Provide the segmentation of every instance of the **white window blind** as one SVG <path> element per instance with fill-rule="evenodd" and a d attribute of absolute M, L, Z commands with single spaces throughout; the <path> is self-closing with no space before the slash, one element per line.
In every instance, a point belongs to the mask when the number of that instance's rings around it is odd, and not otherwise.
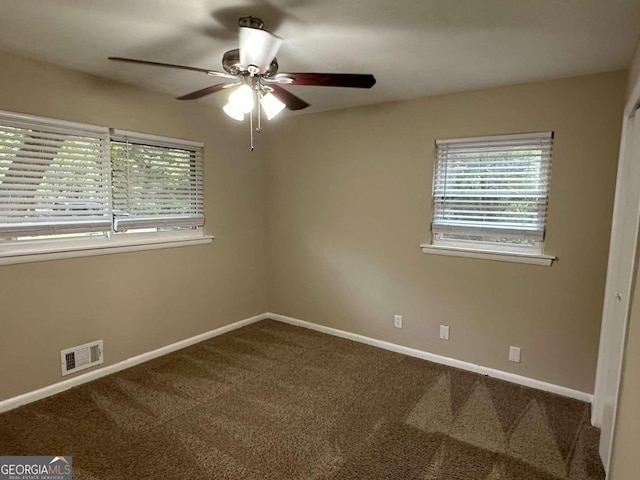
<path fill-rule="evenodd" d="M 545 234 L 553 136 L 552 132 L 528 134 L 445 140 L 436 140 L 436 157 L 433 192 L 433 214 L 432 229 L 434 244 L 457 240 L 539 248 Z"/>
<path fill-rule="evenodd" d="M 106 231 L 111 228 L 109 152 L 108 129 L 32 116 L 0 112 L 0 238 L 14 238 L 18 237 Z"/>
<path fill-rule="evenodd" d="M 111 138 L 112 185 L 113 193 L 114 231 L 146 228 L 200 227 L 204 224 L 203 146 L 199 143 L 182 141 L 115 130 Z"/>

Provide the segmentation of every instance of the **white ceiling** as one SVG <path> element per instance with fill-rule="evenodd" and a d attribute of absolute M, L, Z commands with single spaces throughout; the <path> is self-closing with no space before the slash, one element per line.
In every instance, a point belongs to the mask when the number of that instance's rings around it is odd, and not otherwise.
<path fill-rule="evenodd" d="M 264 19 L 266 29 L 286 39 L 278 55 L 280 71 L 374 73 L 378 83 L 370 90 L 318 87 L 287 87 L 294 93 L 313 105 L 305 113 L 495 86 L 620 69 L 629 65 L 640 31 L 640 0 L 235 0 L 1 0 L 0 5 L 0 49 L 176 96 L 217 83 L 205 74 L 111 62 L 107 56 L 121 56 L 221 70 L 220 58 L 225 51 L 237 47 L 237 17 L 250 15 Z M 197 101 L 220 106 L 227 93 L 218 93 Z"/>

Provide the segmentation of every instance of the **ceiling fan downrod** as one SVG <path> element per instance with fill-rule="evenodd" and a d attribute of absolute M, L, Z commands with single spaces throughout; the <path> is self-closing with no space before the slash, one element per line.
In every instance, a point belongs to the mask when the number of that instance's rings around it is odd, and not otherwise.
<path fill-rule="evenodd" d="M 238 23 L 240 27 L 245 27 L 257 29 L 262 30 L 264 29 L 264 24 L 263 20 L 257 17 L 248 16 L 238 18 Z"/>

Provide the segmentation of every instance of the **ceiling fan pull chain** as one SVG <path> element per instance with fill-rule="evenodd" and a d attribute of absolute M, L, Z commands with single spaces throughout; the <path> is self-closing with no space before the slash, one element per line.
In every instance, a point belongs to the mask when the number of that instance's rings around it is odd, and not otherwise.
<path fill-rule="evenodd" d="M 254 150 L 254 145 L 253 126 L 253 112 L 252 110 L 249 114 L 250 123 L 249 121 L 250 129 L 250 151 L 253 152 Z"/>
<path fill-rule="evenodd" d="M 259 94 L 256 93 L 257 105 L 257 126 L 256 130 L 257 134 L 262 132 L 261 121 L 261 99 L 259 98 Z"/>

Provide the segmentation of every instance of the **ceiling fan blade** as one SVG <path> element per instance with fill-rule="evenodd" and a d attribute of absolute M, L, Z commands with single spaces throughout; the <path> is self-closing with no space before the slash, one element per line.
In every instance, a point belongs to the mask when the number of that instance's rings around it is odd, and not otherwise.
<path fill-rule="evenodd" d="M 272 94 L 279 100 L 285 104 L 288 109 L 293 110 L 300 110 L 308 107 L 310 105 L 308 103 L 276 84 L 270 84 L 269 87 L 273 89 Z"/>
<path fill-rule="evenodd" d="M 196 67 L 187 66 L 163 63 L 143 60 L 126 58 L 120 57 L 108 57 L 109 60 L 132 63 L 155 66 L 178 69 L 200 72 L 205 73 L 212 76 L 235 79 L 236 77 L 225 73 Z"/>
<path fill-rule="evenodd" d="M 191 100 L 200 98 L 205 96 L 211 94 L 215 93 L 232 85 L 225 83 L 221 83 L 201 89 L 176 98 L 182 100 Z"/>
<path fill-rule="evenodd" d="M 247 67 L 254 64 L 259 70 L 258 73 L 262 74 L 266 72 L 272 61 L 275 57 L 283 42 L 283 39 L 267 31 L 248 27 L 240 27 L 239 38 L 240 62 L 242 66 Z"/>
<path fill-rule="evenodd" d="M 273 78 L 283 83 L 293 85 L 325 86 L 334 87 L 367 88 L 371 88 L 376 82 L 375 76 L 368 74 L 356 74 L 334 73 L 279 73 Z M 291 81 L 285 80 L 290 79 Z"/>

